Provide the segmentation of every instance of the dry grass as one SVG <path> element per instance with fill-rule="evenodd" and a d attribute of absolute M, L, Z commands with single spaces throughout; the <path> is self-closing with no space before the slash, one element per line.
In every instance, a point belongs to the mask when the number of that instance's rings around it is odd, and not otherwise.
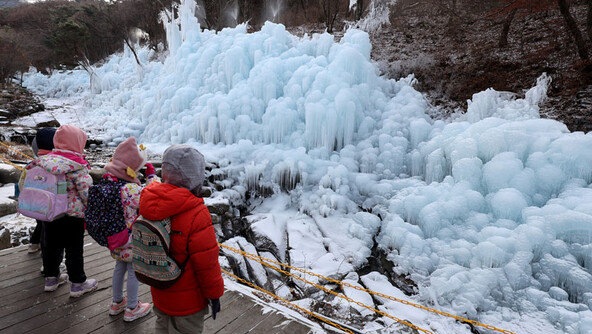
<path fill-rule="evenodd" d="M 27 162 L 29 159 L 16 152 L 5 147 L 0 145 L 0 155 L 3 157 L 12 161 Z M 30 157 L 34 157 L 34 153 L 30 146 L 16 143 L 12 142 L 2 142 L 8 145 L 17 150 L 29 156 Z"/>

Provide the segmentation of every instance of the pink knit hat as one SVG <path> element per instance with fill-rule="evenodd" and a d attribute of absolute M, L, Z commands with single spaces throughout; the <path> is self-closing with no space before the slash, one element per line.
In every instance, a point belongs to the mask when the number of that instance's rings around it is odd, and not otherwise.
<path fill-rule="evenodd" d="M 87 139 L 87 135 L 84 131 L 77 127 L 72 125 L 62 125 L 56 132 L 53 139 L 55 149 L 72 151 L 81 154 L 83 154 Z"/>
<path fill-rule="evenodd" d="M 118 145 L 110 162 L 105 167 L 107 172 L 120 179 L 139 184 L 141 183 L 135 175 L 144 165 L 146 161 L 146 156 L 145 152 L 139 150 L 135 137 L 131 137 Z"/>

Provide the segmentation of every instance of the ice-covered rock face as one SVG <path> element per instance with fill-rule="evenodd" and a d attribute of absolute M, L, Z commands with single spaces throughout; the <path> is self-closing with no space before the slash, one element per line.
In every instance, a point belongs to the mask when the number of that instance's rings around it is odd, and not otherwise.
<path fill-rule="evenodd" d="M 274 242 L 278 252 L 288 251 L 293 264 L 341 278 L 364 265 L 374 242 L 396 265 L 397 274 L 408 274 L 418 285 L 420 303 L 436 303 L 451 312 L 475 318 L 521 333 L 555 332 L 588 333 L 592 330 L 592 145 L 592 134 L 571 133 L 559 122 L 539 118 L 537 104 L 544 99 L 549 79 L 544 75 L 523 99 L 491 89 L 474 95 L 467 112 L 451 121 L 432 121 L 426 114 L 428 106 L 422 95 L 412 88 L 413 77 L 395 81 L 381 78 L 369 57 L 371 47 L 367 33 L 350 29 L 338 43 L 328 33 L 300 39 L 288 33 L 282 25 L 268 23 L 258 32 L 247 34 L 245 25 L 219 32 L 200 31 L 191 3 L 184 2 L 178 21 L 166 23 L 169 52 L 163 62 L 151 61 L 153 55 L 146 49 L 140 49 L 141 68 L 129 52 L 112 56 L 94 72 L 92 95 L 89 75 L 83 71 L 57 73 L 49 78 L 33 72 L 25 76 L 25 85 L 38 92 L 61 97 L 80 95 L 84 100 L 86 129 L 113 144 L 133 135 L 152 143 L 189 143 L 198 147 L 209 160 L 216 160 L 232 179 L 251 192 L 270 188 L 276 201 L 282 192 L 289 192 L 286 211 L 295 211 L 289 219 L 276 212 L 257 212 L 267 220 L 257 222 L 254 231 L 265 231 L 265 242 Z"/>

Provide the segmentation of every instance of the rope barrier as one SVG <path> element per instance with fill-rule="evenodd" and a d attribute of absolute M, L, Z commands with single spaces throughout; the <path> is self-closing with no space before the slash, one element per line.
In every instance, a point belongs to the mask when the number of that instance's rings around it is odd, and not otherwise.
<path fill-rule="evenodd" d="M 502 333 L 507 334 L 517 334 L 508 330 L 501 329 L 491 325 L 483 324 L 474 320 L 468 319 L 421 305 L 412 302 L 387 295 L 337 280 L 321 275 L 299 268 L 291 266 L 287 264 L 268 259 L 219 243 L 219 246 L 240 254 L 246 257 L 248 257 L 269 267 L 273 267 L 262 262 L 268 262 L 287 268 L 293 269 L 300 272 L 337 284 L 341 286 L 345 286 L 380 297 L 428 311 L 433 313 L 452 318 L 459 321 L 468 323 Z"/>
<path fill-rule="evenodd" d="M 6 144 L 2 142 L 0 142 L 0 146 L 1 145 L 23 156 L 31 160 L 33 160 L 35 159 L 31 157 L 26 154 L 25 154 L 20 151 L 16 149 L 15 149 L 9 145 Z"/>
<path fill-rule="evenodd" d="M 24 172 L 25 170 L 25 169 L 19 166 L 8 159 L 0 155 L 0 159 L 1 159 L 5 162 L 20 170 Z"/>
<path fill-rule="evenodd" d="M 264 262 L 255 258 L 258 256 L 248 253 L 243 254 L 243 255 L 253 260 L 273 269 L 286 275 L 294 278 L 304 282 L 317 288 L 325 292 L 346 300 L 351 303 L 354 303 L 360 306 L 370 310 L 376 313 L 389 318 L 399 323 L 407 326 L 427 334 L 434 334 L 430 331 L 426 330 L 411 323 L 405 320 L 396 317 L 372 307 L 366 305 L 342 294 L 338 293 L 320 285 L 312 282 L 300 277 L 274 266 Z M 234 249 L 236 251 L 240 250 Z"/>
<path fill-rule="evenodd" d="M 315 313 L 305 309 L 295 304 L 268 291 L 229 272 L 223 269 L 221 269 L 223 273 L 251 287 L 269 295 L 276 299 L 280 300 L 285 303 L 296 309 L 306 313 L 328 324 L 345 332 L 351 334 L 355 334 L 350 329 L 345 328 L 340 325 L 333 322 L 328 319 L 321 316 Z"/>

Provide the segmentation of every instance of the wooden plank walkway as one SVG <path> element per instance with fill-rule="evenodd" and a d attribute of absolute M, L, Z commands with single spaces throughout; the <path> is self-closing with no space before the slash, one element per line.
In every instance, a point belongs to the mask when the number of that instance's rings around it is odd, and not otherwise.
<path fill-rule="evenodd" d="M 98 245 L 87 236 L 85 240 L 85 270 L 88 277 L 98 279 L 99 287 L 97 291 L 77 299 L 69 298 L 69 284 L 61 285 L 56 292 L 48 293 L 43 291 L 44 280 L 40 272 L 42 263 L 40 253 L 28 254 L 26 246 L 0 251 L 0 333 L 38 333 L 45 334 L 60 333 L 67 334 L 90 333 L 153 333 L 155 318 L 153 311 L 149 316 L 130 323 L 123 322 L 122 316 L 108 316 L 108 308 L 111 302 L 111 279 L 115 261 L 111 258 L 107 249 Z M 254 333 L 274 334 L 278 333 L 303 334 L 312 332 L 311 328 L 305 324 L 274 311 L 270 311 L 243 294 L 227 290 L 221 300 L 222 309 L 215 321 L 208 315 L 205 322 L 204 333 L 223 333 L 227 334 Z M 139 299 L 144 302 L 152 300 L 148 286 L 141 284 L 139 290 Z"/>

